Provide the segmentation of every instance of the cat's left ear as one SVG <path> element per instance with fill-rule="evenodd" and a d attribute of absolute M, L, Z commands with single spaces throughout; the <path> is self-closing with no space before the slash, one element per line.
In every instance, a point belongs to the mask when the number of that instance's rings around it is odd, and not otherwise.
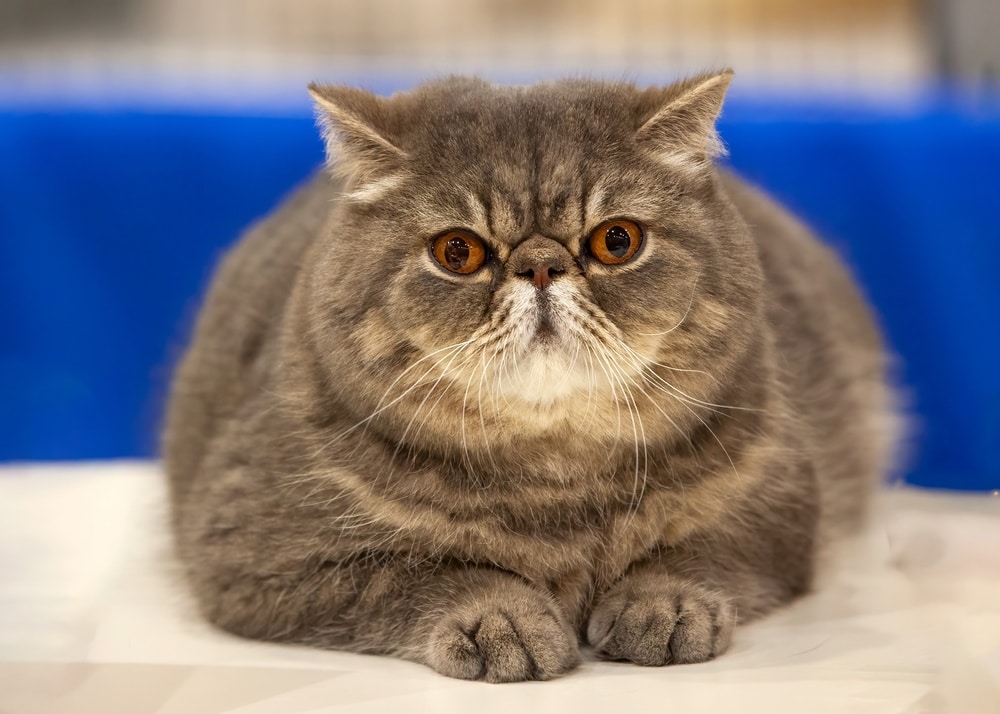
<path fill-rule="evenodd" d="M 358 185 L 396 173 L 406 154 L 391 139 L 389 101 L 370 92 L 352 87 L 311 83 L 308 88 L 316 104 L 317 116 L 327 148 L 327 157 L 330 168 L 336 174 L 353 178 Z"/>
<path fill-rule="evenodd" d="M 725 96 L 733 76 L 731 68 L 717 73 L 705 74 L 677 83 L 664 90 L 648 90 L 642 97 L 640 109 L 645 120 L 635 135 L 640 144 L 648 146 L 658 158 L 673 166 L 695 170 L 706 168 L 716 158 L 725 154 L 725 149 L 715 129 L 715 123 L 721 111 Z"/>

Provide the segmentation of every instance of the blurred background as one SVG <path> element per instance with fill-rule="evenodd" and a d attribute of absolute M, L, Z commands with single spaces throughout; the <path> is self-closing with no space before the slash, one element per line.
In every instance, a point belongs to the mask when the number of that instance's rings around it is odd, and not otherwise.
<path fill-rule="evenodd" d="M 1000 1 L 984 0 L 366 0 L 0 0 L 0 461 L 154 457 L 166 386 L 212 269 L 223 249 L 323 160 L 304 85 L 311 80 L 356 84 L 387 94 L 441 74 L 472 73 L 516 84 L 568 74 L 661 83 L 704 69 L 733 66 L 738 74 L 720 125 L 734 167 L 775 194 L 840 250 L 864 283 L 900 359 L 899 376 L 913 413 L 914 439 L 904 478 L 917 485 L 982 490 L 1000 487 Z"/>

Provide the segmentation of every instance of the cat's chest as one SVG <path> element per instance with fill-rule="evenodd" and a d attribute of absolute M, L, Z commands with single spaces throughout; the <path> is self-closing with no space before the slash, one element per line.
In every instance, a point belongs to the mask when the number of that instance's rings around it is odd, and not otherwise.
<path fill-rule="evenodd" d="M 681 489 L 650 489 L 636 502 L 614 505 L 592 504 L 588 507 L 567 508 L 559 516 L 556 504 L 533 515 L 523 514 L 518 518 L 505 517 L 498 511 L 488 518 L 474 519 L 445 532 L 441 545 L 457 549 L 466 558 L 499 566 L 516 573 L 548 589 L 572 612 L 583 613 L 592 598 L 615 582 L 634 564 L 641 561 L 659 548 L 680 542 L 697 532 L 717 528 L 740 498 L 741 490 L 721 474 Z M 747 485 L 757 480 L 748 476 Z"/>
<path fill-rule="evenodd" d="M 648 492 L 639 502 L 622 504 L 592 503 L 561 504 L 557 501 L 526 509 L 523 502 L 515 506 L 494 506 L 464 513 L 438 509 L 425 519 L 420 516 L 410 519 L 410 537 L 437 552 L 446 552 L 464 561 L 493 565 L 518 574 L 549 589 L 562 600 L 583 602 L 590 593 L 600 591 L 618 579 L 632 564 L 660 546 L 677 542 L 698 528 L 710 524 L 715 515 L 709 505 L 712 496 L 693 489 L 682 495 L 674 492 Z"/>
<path fill-rule="evenodd" d="M 617 580 L 630 566 L 662 546 L 677 543 L 700 529 L 711 528 L 727 511 L 739 489 L 719 475 L 678 488 L 657 487 L 655 478 L 634 498 L 632 489 L 615 486 L 610 481 L 594 479 L 588 496 L 570 487 L 561 488 L 541 482 L 500 489 L 491 497 L 489 490 L 456 489 L 439 479 L 423 481 L 416 477 L 407 483 L 406 493 L 378 491 L 367 479 L 342 478 L 339 486 L 351 495 L 353 517 L 375 535 L 380 548 L 389 545 L 400 552 L 421 554 L 507 570 L 546 588 L 566 604 L 568 611 L 584 611 L 590 598 Z M 744 488 L 756 479 L 746 478 L 739 482 Z M 338 497 L 333 504 L 345 503 Z"/>

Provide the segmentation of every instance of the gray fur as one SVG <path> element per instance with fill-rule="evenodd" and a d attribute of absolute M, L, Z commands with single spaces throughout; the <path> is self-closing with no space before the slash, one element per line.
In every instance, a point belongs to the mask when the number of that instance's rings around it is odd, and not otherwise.
<path fill-rule="evenodd" d="M 892 441 L 879 430 L 890 418 L 883 346 L 868 310 L 835 255 L 770 200 L 713 163 L 721 147 L 713 129 L 731 74 L 722 72 L 659 89 L 573 80 L 514 89 L 455 77 L 386 99 L 348 88 L 312 87 L 330 146 L 331 166 L 240 241 L 220 268 L 173 388 L 164 443 L 178 551 L 205 616 L 221 627 L 245 636 L 411 658 L 452 677 L 501 681 L 556 677 L 578 662 L 578 640 L 589 640 L 599 655 L 649 665 L 704 661 L 726 650 L 735 623 L 759 616 L 808 591 L 822 547 L 862 523 L 868 491 L 887 468 Z M 474 231 L 491 246 L 492 259 L 478 273 L 458 277 L 435 264 L 428 247 L 433 237 L 455 227 Z M 595 226 L 616 217 L 645 225 L 645 242 L 636 257 L 621 266 L 604 266 L 588 255 L 586 237 Z M 525 268 L 541 260 L 559 268 L 544 291 L 525 279 Z"/>

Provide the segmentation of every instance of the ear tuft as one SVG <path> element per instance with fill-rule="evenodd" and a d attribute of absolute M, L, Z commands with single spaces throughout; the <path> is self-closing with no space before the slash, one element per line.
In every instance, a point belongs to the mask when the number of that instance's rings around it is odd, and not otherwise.
<path fill-rule="evenodd" d="M 697 170 L 701 170 L 711 165 L 713 159 L 725 155 L 725 149 L 715 129 L 715 123 L 721 111 L 726 92 L 733 78 L 733 70 L 727 69 L 716 73 L 703 74 L 675 84 L 664 90 L 658 90 L 659 100 L 658 105 L 637 131 L 637 139 L 642 143 L 647 144 L 658 157 L 670 165 Z"/>
<path fill-rule="evenodd" d="M 397 171 L 401 160 L 407 156 L 389 137 L 389 110 L 386 100 L 367 91 L 350 87 L 311 83 L 307 87 L 316 104 L 317 120 L 327 147 L 328 166 L 335 175 L 349 177 L 357 184 L 364 184 Z"/>

